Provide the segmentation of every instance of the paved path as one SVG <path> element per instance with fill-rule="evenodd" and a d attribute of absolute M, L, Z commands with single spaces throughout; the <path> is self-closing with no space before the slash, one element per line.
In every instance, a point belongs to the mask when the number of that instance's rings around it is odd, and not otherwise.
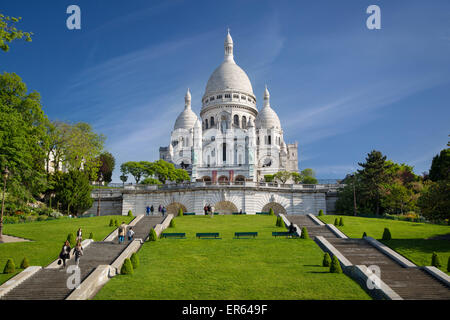
<path fill-rule="evenodd" d="M 323 236 L 354 265 L 364 265 L 368 266 L 375 265 L 379 266 L 381 271 L 381 280 L 383 281 L 405 300 L 426 300 L 430 299 L 435 300 L 450 300 L 450 289 L 425 271 L 419 268 L 405 268 L 370 244 L 365 239 L 343 239 L 339 238 L 326 227 L 317 225 L 312 219 L 307 216 L 302 216 L 288 215 L 288 220 L 296 224 L 301 228 L 305 225 L 308 230 L 310 237 Z"/>
<path fill-rule="evenodd" d="M 66 273 L 66 269 L 46 269 L 44 268 L 5 295 L 2 299 L 9 300 L 64 300 L 73 290 L 67 288 L 67 279 L 71 274 Z M 114 241 L 108 242 L 93 242 L 85 249 L 79 265 L 81 273 L 81 282 L 99 265 L 108 265 L 112 263 L 128 245 L 128 240 L 123 244 L 118 244 L 117 237 Z M 163 217 L 153 217 L 149 216 L 141 219 L 133 228 L 135 232 L 135 238 L 145 239 L 148 235 L 150 230 L 157 224 L 162 222 Z M 74 265 L 73 259 L 66 265 Z"/>

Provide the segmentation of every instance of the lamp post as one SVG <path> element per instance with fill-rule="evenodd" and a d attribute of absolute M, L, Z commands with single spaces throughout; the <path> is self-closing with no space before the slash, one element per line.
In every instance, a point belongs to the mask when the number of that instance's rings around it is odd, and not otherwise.
<path fill-rule="evenodd" d="M 3 222 L 4 208 L 4 204 L 6 188 L 6 182 L 9 175 L 9 171 L 7 167 L 6 166 L 3 172 L 2 171 L 3 179 L 3 183 L 4 185 L 2 199 L 1 213 L 0 218 L 0 242 L 2 242 L 3 238 L 3 232 L 2 234 L 3 226 Z"/>
<path fill-rule="evenodd" d="M 98 193 L 98 201 L 97 212 L 97 216 L 100 216 L 100 194 L 101 196 L 100 190 L 101 192 L 100 187 L 101 183 L 103 179 L 103 175 L 100 171 L 100 174 L 98 180 L 99 184 Z"/>

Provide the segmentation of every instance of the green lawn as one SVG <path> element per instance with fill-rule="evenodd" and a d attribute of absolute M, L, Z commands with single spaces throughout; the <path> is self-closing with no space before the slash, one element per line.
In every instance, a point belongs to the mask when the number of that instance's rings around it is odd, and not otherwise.
<path fill-rule="evenodd" d="M 159 239 L 155 242 L 148 242 L 139 250 L 140 266 L 133 275 L 119 275 L 110 280 L 94 299 L 102 299 L 214 299 L 223 300 L 236 299 L 371 299 L 358 284 L 343 274 L 330 274 L 327 269 L 321 266 L 323 253 L 312 240 L 277 238 L 271 236 L 271 231 L 284 231 L 284 228 L 275 227 L 276 218 L 272 216 L 228 216 L 211 216 L 179 217 L 175 218 L 176 228 L 168 228 L 167 232 L 185 232 L 188 239 Z M 222 239 L 218 240 L 195 239 L 195 232 L 219 232 Z M 234 232 L 258 231 L 257 239 L 233 239 Z"/>
<path fill-rule="evenodd" d="M 1 284 L 16 274 L 3 274 L 3 269 L 8 258 L 13 258 L 17 269 L 25 256 L 29 259 L 30 265 L 41 266 L 46 266 L 57 258 L 63 244 L 69 232 L 75 233 L 80 226 L 83 231 L 84 238 L 87 238 L 92 231 L 96 241 L 103 240 L 115 227 L 109 227 L 109 222 L 111 218 L 117 219 L 120 224 L 124 220 L 127 224 L 132 218 L 125 216 L 103 216 L 98 217 L 74 219 L 63 218 L 56 220 L 18 224 L 4 224 L 4 233 L 10 235 L 29 239 L 34 241 L 28 242 L 4 243 L 0 244 L 0 284 Z M 23 270 L 16 269 L 17 273 Z"/>
<path fill-rule="evenodd" d="M 441 270 L 447 273 L 447 262 L 450 255 L 450 241 L 444 240 L 431 240 L 427 238 L 450 233 L 450 226 L 392 220 L 376 218 L 368 218 L 348 216 L 343 216 L 345 226 L 337 227 L 349 237 L 354 238 L 361 238 L 364 231 L 367 235 L 379 240 L 382 238 L 384 228 L 389 228 L 392 236 L 392 240 L 382 242 L 384 243 L 416 264 L 420 266 L 427 266 L 431 265 L 431 256 L 433 252 L 437 252 L 442 264 Z M 326 223 L 334 223 L 335 218 L 342 216 L 331 215 L 327 215 L 319 218 Z"/>

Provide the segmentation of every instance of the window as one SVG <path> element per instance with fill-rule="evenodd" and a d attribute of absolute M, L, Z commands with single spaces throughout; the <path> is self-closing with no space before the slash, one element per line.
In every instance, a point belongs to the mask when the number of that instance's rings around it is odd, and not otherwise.
<path fill-rule="evenodd" d="M 231 98 L 231 95 L 229 94 L 225 94 L 225 98 Z"/>
<path fill-rule="evenodd" d="M 215 141 L 215 137 L 213 136 L 211 136 L 211 141 Z"/>
<path fill-rule="evenodd" d="M 214 119 L 212 116 L 210 119 L 210 126 L 213 127 L 214 125 Z"/>
<path fill-rule="evenodd" d="M 225 142 L 222 146 L 222 150 L 223 156 L 222 158 L 224 159 L 222 159 L 225 163 L 226 159 L 226 146 Z"/>
<path fill-rule="evenodd" d="M 216 99 L 214 97 L 210 97 L 210 101 L 214 101 Z"/>
<path fill-rule="evenodd" d="M 222 95 L 219 95 L 215 98 L 219 99 L 222 99 Z"/>
<path fill-rule="evenodd" d="M 241 96 L 241 99 L 246 100 L 246 97 L 245 96 Z"/>
<path fill-rule="evenodd" d="M 214 148 L 211 152 L 211 156 L 214 157 L 215 157 L 215 150 Z"/>
<path fill-rule="evenodd" d="M 247 120 L 245 116 L 243 116 L 242 119 L 242 127 L 244 130 L 247 126 Z"/>
<path fill-rule="evenodd" d="M 260 143 L 260 139 L 261 138 L 257 137 L 257 145 L 261 144 Z"/>
<path fill-rule="evenodd" d="M 205 122 L 205 129 L 208 129 L 208 119 L 206 119 Z"/>
<path fill-rule="evenodd" d="M 271 145 L 271 137 L 269 134 L 268 139 L 268 144 Z"/>
<path fill-rule="evenodd" d="M 210 101 L 207 99 L 206 98 L 205 103 L 208 103 Z"/>
<path fill-rule="evenodd" d="M 238 99 L 239 97 L 239 95 L 238 94 L 234 94 L 233 97 L 233 98 Z"/>
<path fill-rule="evenodd" d="M 234 115 L 234 124 L 239 127 L 239 116 L 238 115 Z"/>

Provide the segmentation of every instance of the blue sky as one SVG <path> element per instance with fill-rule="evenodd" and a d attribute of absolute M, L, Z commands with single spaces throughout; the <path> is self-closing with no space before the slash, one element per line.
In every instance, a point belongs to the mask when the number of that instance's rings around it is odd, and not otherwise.
<path fill-rule="evenodd" d="M 299 141 L 300 169 L 313 168 L 319 178 L 341 178 L 357 168 L 371 149 L 380 150 L 394 161 L 413 165 L 418 174 L 429 169 L 432 157 L 446 146 L 450 129 L 450 1 L 378 1 L 374 0 L 318 1 L 265 1 L 261 0 L 219 1 L 154 1 L 142 0 L 124 1 L 84 0 L 32 1 L 16 0 L 2 3 L 1 12 L 7 15 L 24 17 L 19 29 L 35 32 L 32 43 L 14 42 L 9 53 L 0 53 L 0 71 L 15 72 L 27 83 L 28 88 L 41 93 L 44 110 L 50 119 L 90 122 L 95 130 L 107 136 L 106 147 L 116 158 L 116 170 L 112 180 L 119 181 L 119 165 L 125 161 L 156 160 L 159 156 L 158 147 L 168 145 L 175 120 L 184 107 L 184 95 L 188 86 L 191 90 L 193 110 L 199 115 L 202 96 L 209 76 L 223 59 L 223 40 L 229 26 L 235 45 L 235 61 L 248 73 L 260 108 L 265 83 L 269 86 L 272 107 L 279 115 L 287 142 Z M 74 31 L 66 29 L 66 8 L 72 4 L 80 5 L 82 15 L 82 29 Z M 366 29 L 366 7 L 375 3 L 381 7 L 382 30 Z"/>

